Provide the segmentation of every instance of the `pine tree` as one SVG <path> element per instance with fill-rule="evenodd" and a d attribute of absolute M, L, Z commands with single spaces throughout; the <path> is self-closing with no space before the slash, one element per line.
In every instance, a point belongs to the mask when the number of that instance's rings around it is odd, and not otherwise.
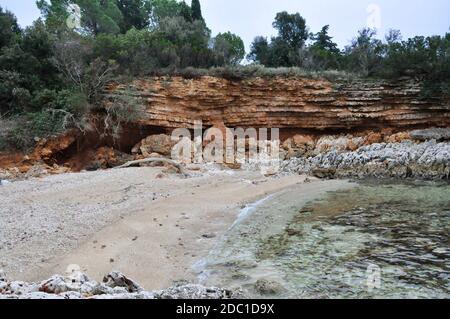
<path fill-rule="evenodd" d="M 315 41 L 313 45 L 316 48 L 323 50 L 325 50 L 332 53 L 338 53 L 339 51 L 337 44 L 332 41 L 332 37 L 329 34 L 329 25 L 325 25 L 321 30 L 321 31 L 317 33 L 312 37 Z"/>
<path fill-rule="evenodd" d="M 201 5 L 199 0 L 192 0 L 191 8 L 192 12 L 192 17 L 194 21 L 197 20 L 203 20 L 202 12 L 201 11 Z"/>
<path fill-rule="evenodd" d="M 193 21 L 192 14 L 191 6 L 190 8 L 184 1 L 179 4 L 180 6 L 180 14 L 186 21 L 191 22 Z"/>

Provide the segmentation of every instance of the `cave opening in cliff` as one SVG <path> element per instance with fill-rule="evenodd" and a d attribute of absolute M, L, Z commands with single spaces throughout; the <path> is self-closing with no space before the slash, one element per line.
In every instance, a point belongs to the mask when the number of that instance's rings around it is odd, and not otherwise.
<path fill-rule="evenodd" d="M 83 132 L 73 133 L 77 135 L 74 141 L 67 147 L 55 153 L 50 159 L 46 160 L 46 164 L 51 165 L 56 164 L 62 166 L 68 166 L 74 171 L 79 171 L 84 169 L 89 166 L 94 159 L 97 151 L 102 148 L 106 147 L 125 154 L 131 154 L 132 148 L 143 139 L 151 135 L 162 134 L 167 134 L 168 130 L 162 127 L 141 125 L 134 125 L 128 124 L 122 126 L 119 136 L 115 137 L 110 134 L 104 134 L 103 130 L 97 125 L 94 130 Z"/>

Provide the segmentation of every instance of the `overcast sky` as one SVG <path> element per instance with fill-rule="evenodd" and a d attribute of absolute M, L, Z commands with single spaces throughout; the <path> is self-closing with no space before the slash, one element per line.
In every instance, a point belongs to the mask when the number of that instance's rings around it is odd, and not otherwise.
<path fill-rule="evenodd" d="M 330 32 L 342 49 L 354 36 L 358 30 L 368 25 L 378 27 L 380 36 L 391 28 L 401 30 L 404 38 L 416 35 L 426 35 L 443 34 L 450 29 L 450 0 L 444 0 L 201 0 L 204 16 L 214 35 L 220 32 L 230 31 L 239 35 L 244 39 L 247 49 L 255 36 L 260 35 L 269 36 L 275 33 L 271 25 L 276 13 L 281 11 L 298 12 L 306 19 L 311 31 L 318 32 L 323 25 L 330 24 Z M 0 6 L 5 7 L 14 12 L 22 26 L 28 25 L 40 15 L 35 5 L 35 0 L 0 0 Z"/>

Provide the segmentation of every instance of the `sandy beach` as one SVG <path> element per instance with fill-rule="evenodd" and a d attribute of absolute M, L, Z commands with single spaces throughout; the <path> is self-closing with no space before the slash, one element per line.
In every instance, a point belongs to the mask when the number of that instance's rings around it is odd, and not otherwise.
<path fill-rule="evenodd" d="M 242 208 L 269 195 L 286 190 L 295 185 L 299 190 L 299 195 L 307 199 L 349 185 L 346 181 L 321 181 L 313 179 L 305 183 L 306 176 L 293 175 L 280 177 L 264 177 L 258 172 L 223 170 L 211 170 L 203 172 L 190 172 L 195 176 L 185 179 L 173 174 L 161 178 L 161 168 L 131 168 L 125 169 L 59 175 L 13 183 L 0 187 L 0 244 L 0 266 L 14 279 L 29 281 L 40 281 L 56 273 L 64 274 L 69 265 L 79 265 L 81 269 L 95 279 L 100 280 L 104 274 L 114 270 L 121 271 L 139 282 L 147 289 L 164 289 L 179 281 L 196 282 L 197 276 L 191 267 L 209 252 L 234 222 Z"/>

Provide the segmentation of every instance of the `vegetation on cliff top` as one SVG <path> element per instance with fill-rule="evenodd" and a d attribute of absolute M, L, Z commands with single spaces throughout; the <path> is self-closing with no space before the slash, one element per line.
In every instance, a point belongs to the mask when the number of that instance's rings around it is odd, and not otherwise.
<path fill-rule="evenodd" d="M 424 97 L 438 96 L 443 94 L 450 95 L 450 31 L 444 36 L 432 36 L 428 37 L 418 36 L 403 41 L 400 31 L 396 30 L 390 30 L 383 41 L 376 38 L 376 31 L 367 28 L 360 30 L 358 34 L 343 51 L 339 50 L 329 34 L 329 25 L 324 26 L 318 33 L 310 33 L 305 20 L 298 13 L 289 15 L 286 11 L 277 14 L 273 25 L 278 31 L 278 35 L 269 40 L 264 37 L 256 37 L 252 44 L 248 59 L 269 67 L 297 67 L 308 70 L 341 70 L 357 74 L 363 77 L 371 77 L 396 80 L 402 77 L 410 77 L 424 82 Z"/>
<path fill-rule="evenodd" d="M 279 34 L 271 39 L 256 37 L 247 58 L 255 63 L 248 66 L 239 65 L 245 56 L 244 43 L 238 35 L 227 32 L 212 36 L 202 15 L 200 1 L 193 0 L 191 5 L 173 0 L 38 0 L 37 4 L 43 16 L 25 29 L 20 28 L 14 14 L 0 8 L 0 121 L 16 123 L 0 134 L 0 147 L 31 148 L 38 138 L 46 137 L 70 127 L 76 127 L 82 130 L 88 121 L 87 117 L 93 109 L 106 113 L 101 95 L 105 85 L 113 79 L 130 79 L 136 76 L 156 74 L 176 74 L 191 78 L 206 75 L 220 76 L 234 80 L 255 76 L 316 76 L 320 74 L 336 78 L 344 74 L 392 79 L 408 76 L 424 81 L 426 95 L 433 96 L 450 92 L 450 32 L 443 36 L 424 37 L 402 40 L 399 32 L 391 31 L 384 42 L 376 39 L 373 30 L 363 29 L 345 50 L 340 51 L 329 34 L 329 26 L 325 26 L 317 33 L 310 32 L 305 19 L 299 14 L 278 13 L 273 24 Z M 128 112 L 113 112 L 107 116 L 113 128 L 131 117 L 122 118 L 120 114 Z M 134 101 L 121 101 L 121 108 L 136 110 Z"/>

